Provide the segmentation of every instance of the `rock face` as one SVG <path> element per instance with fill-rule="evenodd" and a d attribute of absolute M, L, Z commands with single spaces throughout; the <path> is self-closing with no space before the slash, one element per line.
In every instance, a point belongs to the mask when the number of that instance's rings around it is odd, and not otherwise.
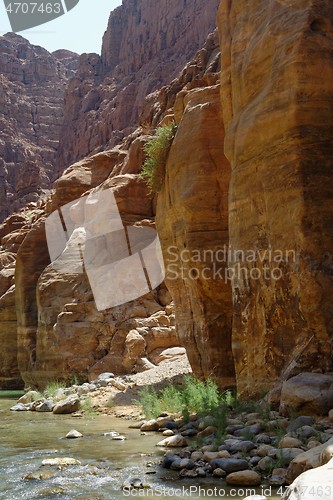
<path fill-rule="evenodd" d="M 101 56 L 94 54 L 85 54 L 81 56 L 77 73 L 67 89 L 65 101 L 65 122 L 61 135 L 58 163 L 61 169 L 89 154 L 111 148 L 136 128 L 143 104 L 147 95 L 170 82 L 203 45 L 209 32 L 216 28 L 216 18 L 219 0 L 207 0 L 204 5 L 200 0 L 158 0 L 124 0 L 123 4 L 110 14 L 109 24 L 104 36 Z"/>
<path fill-rule="evenodd" d="M 251 2 L 222 0 L 219 12 L 222 58 L 221 94 L 225 129 L 225 153 L 232 166 L 229 199 L 229 232 L 232 251 L 240 251 L 230 262 L 235 275 L 232 281 L 234 310 L 233 325 L 233 348 L 239 392 L 242 396 L 254 396 L 272 387 L 281 376 L 285 379 L 300 372 L 320 368 L 324 371 L 333 371 L 332 345 L 333 289 L 331 256 L 333 251 L 332 202 L 333 192 L 332 181 L 333 53 L 332 36 L 333 10 L 329 0 L 276 1 L 256 0 Z M 246 253 L 255 251 L 256 258 L 249 260 Z"/>
<path fill-rule="evenodd" d="M 166 283 L 174 299 L 176 308 L 177 327 L 181 342 L 186 348 L 192 367 L 197 375 L 216 378 L 222 386 L 230 386 L 234 384 L 234 368 L 231 343 L 232 301 L 231 287 L 226 275 L 227 259 L 222 257 L 218 263 L 214 257 L 228 245 L 228 191 L 230 176 L 230 166 L 223 153 L 224 130 L 221 115 L 219 84 L 181 92 L 176 101 L 174 108 L 178 125 L 177 133 L 169 154 L 163 191 L 158 195 L 157 214 L 157 226 L 163 247 L 166 264 Z"/>
<path fill-rule="evenodd" d="M 53 379 L 69 379 L 74 375 L 83 380 L 94 379 L 101 373 L 108 371 L 117 374 L 124 374 L 147 369 L 157 361 L 161 352 L 168 348 L 179 346 L 179 341 L 175 330 L 173 309 L 170 305 L 172 299 L 164 286 L 134 301 L 101 312 L 97 310 L 86 273 L 76 272 L 77 264 L 72 272 L 60 270 L 51 265 L 45 235 L 45 215 L 78 198 L 90 188 L 110 189 L 114 192 L 123 220 L 130 224 L 150 224 L 153 212 L 152 201 L 147 195 L 147 188 L 137 174 L 122 174 L 122 168 L 128 170 L 128 157 L 134 158 L 132 153 L 117 149 L 88 158 L 70 167 L 58 181 L 55 193 L 49 198 L 47 206 L 38 212 L 35 207 L 35 218 L 30 225 L 20 226 L 19 234 L 23 241 L 13 249 L 17 254 L 4 253 L 4 275 L 6 270 L 5 262 L 10 270 L 16 256 L 15 280 L 16 288 L 9 289 L 1 299 L 6 305 L 7 295 L 12 298 L 12 311 L 17 313 L 12 318 L 12 332 L 8 332 L 5 318 L 1 314 L 0 333 L 11 348 L 3 354 L 3 387 L 8 386 L 7 370 L 14 379 L 14 373 L 20 374 L 26 384 L 42 387 Z M 8 245 L 15 234 L 11 232 L 2 238 L 2 242 Z M 11 229 L 10 218 L 2 230 Z M 9 282 L 4 281 L 4 289 L 12 284 L 8 273 Z"/>
<path fill-rule="evenodd" d="M 44 191 L 50 188 L 58 173 L 55 169 L 56 152 L 63 119 L 63 98 L 69 78 L 73 77 L 78 55 L 68 51 L 58 51 L 52 54 L 40 47 L 32 45 L 24 38 L 16 34 L 9 33 L 0 37 L 0 124 L 1 128 L 0 149 L 0 222 L 9 214 L 31 201 L 36 201 Z"/>
<path fill-rule="evenodd" d="M 198 79 L 198 86 L 207 84 L 210 73 L 218 71 L 219 51 L 214 34 L 209 38 L 207 44 L 168 87 L 152 94 L 144 101 L 146 95 L 177 74 L 186 61 L 203 43 L 210 28 L 214 27 L 218 1 L 210 0 L 204 10 L 197 0 L 190 6 L 185 2 L 163 3 L 165 11 L 153 3 L 126 2 L 110 17 L 110 26 L 104 38 L 102 57 L 89 54 L 81 57 L 76 77 L 69 83 L 65 105 L 65 122 L 60 149 L 60 170 L 70 161 L 119 141 L 123 134 L 112 133 L 125 127 L 133 128 L 142 104 L 141 127 L 124 141 L 123 145 L 85 159 L 69 167 L 57 182 L 54 194 L 8 218 L 0 228 L 1 247 L 4 257 L 0 303 L 0 337 L 7 348 L 1 352 L 1 387 L 17 386 L 23 383 L 42 386 L 54 378 L 70 378 L 74 373 L 81 379 L 95 379 L 101 372 L 110 371 L 119 374 L 148 369 L 172 354 L 179 345 L 170 294 L 163 285 L 156 291 L 126 305 L 102 312 L 97 311 L 86 275 L 77 273 L 65 274 L 51 266 L 45 236 L 45 218 L 53 211 L 95 189 L 112 189 L 125 224 L 153 226 L 154 202 L 147 194 L 146 185 L 138 177 L 144 158 L 143 147 L 147 139 L 146 132 L 155 127 L 172 106 L 180 89 Z M 45 59 L 56 58 L 59 79 L 63 85 L 75 66 L 75 57 L 66 51 L 57 51 L 52 55 L 32 45 L 31 52 L 41 64 Z M 11 57 L 21 72 L 21 52 L 14 51 L 27 42 L 17 35 L 8 35 L 4 41 L 13 51 Z M 0 200 L 7 196 L 8 183 L 1 183 Z M 130 30 L 138 50 L 133 51 L 127 39 Z M 0 178 L 6 178 L 8 169 L 6 165 L 0 165 Z M 58 128 L 63 117 L 54 109 Z M 55 137 L 56 131 L 48 117 L 48 124 Z M 52 91 L 51 76 L 46 79 Z M 29 59 L 23 64 L 29 69 Z M 209 68 L 207 75 L 199 80 Z"/>
<path fill-rule="evenodd" d="M 216 34 L 212 34 L 194 60 L 185 69 L 177 83 L 166 88 L 160 96 L 160 100 L 167 109 L 164 113 L 170 119 L 174 117 L 178 126 L 176 136 L 171 147 L 166 168 L 164 188 L 158 195 L 156 221 L 164 253 L 166 268 L 166 282 L 175 303 L 177 328 L 181 343 L 185 346 L 195 375 L 215 378 L 223 388 L 233 385 L 235 376 L 231 342 L 232 316 L 232 294 L 227 272 L 227 255 L 224 247 L 228 245 L 228 193 L 230 178 L 230 165 L 224 155 L 224 133 L 218 81 L 219 63 L 219 46 Z"/>
<path fill-rule="evenodd" d="M 26 211 L 19 214 L 12 215 L 4 224 L 0 226 L 0 238 L 1 242 L 0 259 L 0 344 L 4 346 L 0 353 L 0 387 L 8 389 L 15 388 L 21 388 L 23 383 L 18 366 L 17 331 L 16 301 L 15 284 L 15 276 L 16 258 L 18 250 L 28 231 L 41 213 L 34 204 L 27 207 Z"/>

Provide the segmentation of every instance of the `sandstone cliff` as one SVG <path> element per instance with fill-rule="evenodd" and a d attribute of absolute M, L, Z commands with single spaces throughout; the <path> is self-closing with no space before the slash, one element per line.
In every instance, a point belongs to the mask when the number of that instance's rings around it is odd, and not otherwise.
<path fill-rule="evenodd" d="M 138 141 L 134 141 L 129 151 L 118 149 L 96 155 L 71 166 L 58 181 L 55 193 L 38 205 L 30 204 L 18 214 L 11 215 L 0 228 L 1 245 L 0 298 L 0 343 L 7 347 L 0 353 L 0 388 L 20 387 L 23 383 L 40 387 L 55 379 L 70 380 L 74 373 L 80 380 L 93 379 L 101 372 L 111 371 L 117 374 L 124 374 L 148 369 L 168 356 L 167 349 L 179 346 L 179 342 L 174 324 L 174 314 L 170 295 L 163 284 L 157 290 L 129 303 L 101 312 L 97 310 L 87 275 L 78 271 L 68 272 L 57 269 L 50 262 L 45 230 L 45 217 L 57 209 L 78 198 L 93 188 L 113 190 L 123 219 L 129 225 L 150 225 L 153 213 L 153 205 L 144 183 L 132 169 L 139 170 L 143 158 L 142 149 L 138 148 Z"/>
<path fill-rule="evenodd" d="M 256 397 L 273 388 L 271 398 L 278 399 L 282 381 L 302 371 L 332 371 L 332 262 L 333 243 L 331 203 L 332 41 L 333 10 L 327 0 L 252 0 L 222 0 L 219 13 L 221 53 L 216 33 L 211 34 L 192 60 L 177 74 L 185 49 L 177 34 L 191 24 L 197 42 L 202 33 L 194 14 L 197 3 L 183 5 L 184 20 L 176 16 L 179 3 L 169 2 L 165 12 L 172 12 L 176 20 L 173 29 L 162 9 L 157 13 L 153 3 L 128 1 L 113 13 L 104 38 L 102 56 L 82 55 L 76 76 L 70 82 L 66 96 L 65 124 L 61 141 L 60 164 L 64 165 L 84 155 L 103 151 L 75 163 L 59 178 L 54 195 L 6 220 L 0 228 L 1 245 L 0 298 L 0 337 L 10 348 L 2 353 L 0 380 L 8 386 L 17 384 L 22 375 L 26 383 L 40 385 L 60 374 L 65 378 L 74 372 L 82 378 L 92 378 L 104 370 L 122 373 L 148 368 L 151 363 L 157 363 L 165 347 L 184 344 L 194 371 L 200 377 L 214 376 L 223 388 L 237 383 L 239 395 Z M 64 274 L 49 265 L 44 228 L 45 218 L 51 211 L 96 189 L 112 189 L 122 215 L 129 225 L 153 226 L 155 214 L 165 256 L 169 294 L 164 287 L 126 305 L 101 312 L 96 309 L 86 275 L 75 272 Z M 152 200 L 138 175 L 144 160 L 143 145 L 157 126 L 175 119 L 178 129 L 168 157 L 164 186 L 158 196 Z M 184 45 L 194 52 L 191 35 L 186 32 Z M 150 5 L 154 29 L 144 8 Z M 141 107 L 140 127 L 133 130 Z M 179 58 L 169 66 L 171 52 Z M 108 149 L 126 135 L 120 146 Z M 127 31 L 134 33 L 132 42 L 128 41 Z"/>
<path fill-rule="evenodd" d="M 333 10 L 327 1 L 279 2 L 251 2 L 222 0 L 219 13 L 219 21 L 222 56 L 221 87 L 221 109 L 216 100 L 217 88 L 211 87 L 180 93 L 173 108 L 179 128 L 170 151 L 166 169 L 165 184 L 157 204 L 157 223 L 163 242 L 168 269 L 167 282 L 175 302 L 176 320 L 180 337 L 187 349 L 194 371 L 199 375 L 216 375 L 222 387 L 231 383 L 234 363 L 239 394 L 243 397 L 255 397 L 276 387 L 270 397 L 277 400 L 282 381 L 302 371 L 332 371 L 332 303 L 331 257 L 332 251 L 330 170 L 332 159 L 331 142 L 332 46 L 331 41 Z M 221 271 L 214 280 L 214 263 Z"/>
<path fill-rule="evenodd" d="M 305 0 L 299 1 L 255 0 L 251 2 L 222 0 L 219 14 L 222 54 L 222 105 L 226 132 L 225 151 L 232 167 L 229 200 L 229 222 L 230 244 L 234 250 L 253 250 L 265 257 L 253 263 L 237 257 L 231 264 L 234 270 L 240 265 L 245 271 L 233 279 L 233 347 L 239 392 L 243 395 L 257 395 L 273 386 L 280 377 L 287 378 L 299 372 L 316 370 L 329 371 L 333 368 L 332 343 L 333 292 L 332 269 L 333 235 L 332 220 L 333 185 L 332 181 L 333 55 L 333 7 L 329 0 Z M 255 266 L 260 273 L 249 274 Z M 265 279 L 263 272 L 265 266 L 268 273 Z"/>
<path fill-rule="evenodd" d="M 200 0 L 159 0 L 124 0 L 122 5 L 110 14 L 109 24 L 104 36 L 101 56 L 94 54 L 85 54 L 81 56 L 77 73 L 67 89 L 65 101 L 65 121 L 60 140 L 58 164 L 61 169 L 89 154 L 111 148 L 136 128 L 141 111 L 146 96 L 170 82 L 203 45 L 209 32 L 216 28 L 216 17 L 219 0 L 207 0 L 204 5 Z"/>
<path fill-rule="evenodd" d="M 196 60 L 187 66 L 183 86 L 177 80 L 178 92 L 173 100 L 171 89 L 166 88 L 162 96 L 171 108 L 167 113 L 170 119 L 173 113 L 178 127 L 168 158 L 164 187 L 158 195 L 156 221 L 164 252 L 166 267 L 166 283 L 175 302 L 176 322 L 181 343 L 185 346 L 194 372 L 199 376 L 215 378 L 223 387 L 234 385 L 234 365 L 231 347 L 232 297 L 230 282 L 223 280 L 227 266 L 227 261 L 216 263 L 209 257 L 228 244 L 228 193 L 230 177 L 230 165 L 224 155 L 224 133 L 220 98 L 219 75 L 219 47 L 217 34 L 212 34 L 203 48 L 198 54 Z M 185 81 L 191 71 L 198 74 L 192 80 Z M 195 253 L 201 257 L 196 259 Z"/>
<path fill-rule="evenodd" d="M 120 374 L 148 369 L 168 356 L 168 348 L 180 345 L 175 326 L 175 317 L 170 295 L 163 284 L 153 292 L 127 304 L 101 312 L 97 310 L 86 274 L 60 272 L 50 264 L 45 234 L 45 217 L 56 209 L 96 189 L 113 189 L 123 220 L 130 225 L 153 225 L 155 202 L 148 194 L 145 184 L 138 176 L 144 160 L 143 147 L 147 139 L 146 130 L 151 130 L 170 112 L 177 95 L 186 85 L 196 87 L 215 82 L 219 64 L 219 50 L 216 34 L 210 36 L 205 46 L 170 85 L 149 95 L 142 107 L 141 126 L 123 141 L 121 146 L 92 156 L 76 163 L 66 170 L 57 182 L 55 192 L 38 204 L 31 204 L 19 213 L 8 218 L 0 228 L 1 248 L 3 255 L 3 294 L 0 299 L 0 341 L 11 348 L 1 354 L 0 382 L 2 387 L 18 386 L 21 376 L 25 384 L 40 386 L 55 378 L 69 379 L 75 374 L 81 379 L 93 378 L 104 370 Z M 81 57 L 81 61 L 96 62 L 95 56 L 87 55 Z M 100 127 L 103 117 L 103 110 L 99 109 L 97 114 Z M 173 60 L 168 69 L 171 75 L 177 72 L 170 67 L 177 67 Z M 98 146 L 104 143 L 97 136 Z M 89 82 L 89 78 L 84 77 L 85 83 Z"/>
<path fill-rule="evenodd" d="M 0 38 L 0 125 L 1 129 L 0 146 L 0 222 L 8 215 L 31 201 L 36 201 L 46 190 L 50 188 L 58 173 L 55 169 L 55 163 L 60 131 L 63 120 L 63 97 L 69 78 L 73 76 L 77 61 L 77 55 L 68 51 L 58 51 L 52 54 L 40 47 L 32 45 L 24 38 L 11 32 Z"/>

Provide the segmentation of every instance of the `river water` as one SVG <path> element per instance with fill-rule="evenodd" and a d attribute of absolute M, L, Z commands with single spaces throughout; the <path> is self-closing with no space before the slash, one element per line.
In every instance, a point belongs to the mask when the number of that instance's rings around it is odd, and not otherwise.
<path fill-rule="evenodd" d="M 96 416 L 77 418 L 49 413 L 23 412 L 10 412 L 10 408 L 14 403 L 13 394 L 9 395 L 0 391 L 0 500 L 46 499 L 63 500 L 117 500 L 127 498 L 191 498 L 196 500 L 206 498 L 232 498 L 238 500 L 251 493 L 250 488 L 231 489 L 225 486 L 225 482 L 217 479 L 191 479 L 178 480 L 176 474 L 159 468 L 158 463 L 164 451 L 155 447 L 159 437 L 153 432 L 141 437 L 139 430 L 127 428 L 129 424 L 126 420 L 105 416 Z M 82 464 L 60 470 L 55 467 L 41 466 L 43 459 L 72 456 Z M 147 483 L 152 487 L 145 490 L 135 490 L 130 495 L 122 490 L 122 485 L 127 478 L 140 478 L 143 483 Z M 118 432 L 127 436 L 127 441 L 114 441 L 104 434 L 112 431 Z M 72 440 L 64 438 L 68 431 L 74 428 L 82 433 L 85 437 Z M 35 472 L 44 474 L 44 479 L 24 479 L 28 475 Z M 276 495 L 266 497 L 277 500 L 282 496 Z M 255 493 L 262 494 L 260 487 Z"/>

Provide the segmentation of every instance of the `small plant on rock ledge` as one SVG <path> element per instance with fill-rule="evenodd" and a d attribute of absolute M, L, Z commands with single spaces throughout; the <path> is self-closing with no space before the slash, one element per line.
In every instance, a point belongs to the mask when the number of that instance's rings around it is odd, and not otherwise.
<path fill-rule="evenodd" d="M 166 165 L 170 149 L 176 132 L 177 127 L 175 123 L 167 125 L 163 125 L 157 129 L 154 136 L 145 145 L 144 150 L 146 154 L 146 158 L 140 176 L 145 180 L 150 191 L 150 193 L 157 193 L 161 191 L 164 182 Z"/>

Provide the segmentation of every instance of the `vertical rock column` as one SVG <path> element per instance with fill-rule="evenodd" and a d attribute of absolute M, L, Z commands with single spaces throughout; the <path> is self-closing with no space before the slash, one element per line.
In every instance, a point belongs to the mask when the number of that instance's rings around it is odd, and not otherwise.
<path fill-rule="evenodd" d="M 332 370 L 333 297 L 333 140 L 333 4 L 328 0 L 221 0 L 219 19 L 222 54 L 221 92 L 226 133 L 225 152 L 232 165 L 229 212 L 230 242 L 235 255 L 231 263 L 235 273 L 233 284 L 234 317 L 233 326 L 233 350 L 235 357 L 238 388 L 241 396 L 254 396 L 272 388 L 277 380 L 305 370 Z M 257 257 L 253 263 L 253 251 Z"/>
<path fill-rule="evenodd" d="M 223 253 L 224 245 L 228 245 L 228 188 L 230 176 L 230 166 L 224 155 L 223 149 L 224 131 L 219 98 L 219 85 L 179 93 L 175 106 L 176 119 L 178 123 L 178 130 L 170 151 L 166 169 L 166 176 L 163 190 L 158 196 L 156 222 L 163 249 L 166 267 L 166 282 L 175 303 L 177 330 L 181 343 L 185 347 L 193 370 L 196 375 L 215 378 L 223 388 L 234 384 L 234 365 L 231 346 L 232 299 L 230 283 L 224 280 L 226 263 Z M 215 257 L 220 250 L 219 259 Z"/>
<path fill-rule="evenodd" d="M 6 218 L 8 214 L 8 211 L 6 206 L 7 196 L 7 180 L 6 178 L 8 173 L 6 168 L 5 163 L 1 157 L 0 159 L 0 220 L 2 220 Z"/>
<path fill-rule="evenodd" d="M 25 238 L 21 245 L 17 255 L 15 275 L 16 291 L 17 336 L 17 344 L 18 366 L 22 377 L 25 383 L 28 384 L 32 383 L 31 376 L 36 360 L 36 335 L 38 324 L 38 312 L 36 292 L 36 288 L 39 277 L 44 269 L 50 261 L 46 241 L 44 220 L 40 219 L 32 228 Z M 54 300 L 58 300 L 55 296 Z"/>

